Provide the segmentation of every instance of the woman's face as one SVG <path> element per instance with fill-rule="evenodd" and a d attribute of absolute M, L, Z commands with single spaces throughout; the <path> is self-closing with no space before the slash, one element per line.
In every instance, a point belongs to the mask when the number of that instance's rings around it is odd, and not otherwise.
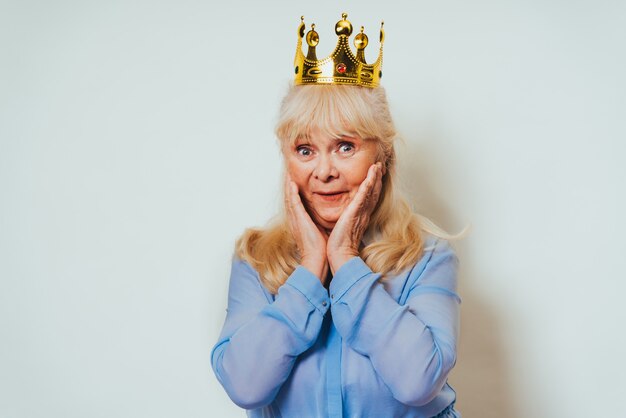
<path fill-rule="evenodd" d="M 366 177 L 369 167 L 377 161 L 378 151 L 376 142 L 372 140 L 364 140 L 356 136 L 329 137 L 316 128 L 310 132 L 308 137 L 299 139 L 292 145 L 286 145 L 283 151 L 286 161 L 287 170 L 291 178 L 296 184 L 305 207 L 313 220 L 316 224 L 327 230 L 332 229 L 344 210 L 355 195 L 361 183 Z"/>

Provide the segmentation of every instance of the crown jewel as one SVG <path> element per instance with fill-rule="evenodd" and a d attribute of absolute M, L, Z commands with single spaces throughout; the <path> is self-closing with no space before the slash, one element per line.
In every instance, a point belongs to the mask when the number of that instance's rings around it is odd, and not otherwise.
<path fill-rule="evenodd" d="M 354 42 L 357 52 L 355 56 L 349 44 L 349 38 L 353 30 L 352 24 L 347 19 L 347 14 L 343 12 L 341 21 L 336 22 L 335 29 L 338 39 L 335 50 L 327 57 L 318 61 L 315 49 L 319 42 L 319 36 L 315 29 L 315 24 L 311 24 L 311 28 L 306 35 L 306 41 L 308 45 L 308 51 L 305 57 L 302 51 L 302 41 L 305 36 L 305 28 L 304 17 L 301 17 L 301 22 L 298 28 L 298 37 L 296 53 L 294 62 L 295 72 L 295 84 L 345 84 L 372 87 L 378 87 L 382 74 L 382 57 L 384 37 L 383 22 L 381 22 L 380 37 L 380 50 L 377 60 L 372 64 L 366 64 L 364 51 L 368 44 L 368 38 L 362 25 L 360 32 L 354 38 Z"/>

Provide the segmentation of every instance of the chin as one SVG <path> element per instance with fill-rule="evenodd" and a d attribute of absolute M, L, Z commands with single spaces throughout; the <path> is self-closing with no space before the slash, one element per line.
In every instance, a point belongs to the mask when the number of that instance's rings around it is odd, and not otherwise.
<path fill-rule="evenodd" d="M 318 214 L 317 221 L 318 225 L 326 229 L 332 229 L 335 225 L 339 218 L 341 214 L 341 212 L 337 213 L 321 214 Z"/>
<path fill-rule="evenodd" d="M 333 229 L 336 223 L 336 220 L 333 221 L 329 220 L 321 220 L 317 222 L 316 222 L 318 226 L 326 230 L 330 230 L 329 231 Z"/>
<path fill-rule="evenodd" d="M 339 207 L 321 207 L 313 205 L 309 206 L 308 206 L 307 210 L 315 224 L 324 229 L 328 230 L 332 230 L 336 223 L 339 219 L 345 208 L 343 206 Z"/>

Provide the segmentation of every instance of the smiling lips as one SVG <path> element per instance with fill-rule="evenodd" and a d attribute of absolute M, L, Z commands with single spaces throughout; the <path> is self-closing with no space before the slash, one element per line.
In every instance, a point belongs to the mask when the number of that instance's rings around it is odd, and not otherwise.
<path fill-rule="evenodd" d="M 338 192 L 314 192 L 313 194 L 321 200 L 324 201 L 329 202 L 339 201 L 346 192 L 342 192 L 340 191 Z"/>

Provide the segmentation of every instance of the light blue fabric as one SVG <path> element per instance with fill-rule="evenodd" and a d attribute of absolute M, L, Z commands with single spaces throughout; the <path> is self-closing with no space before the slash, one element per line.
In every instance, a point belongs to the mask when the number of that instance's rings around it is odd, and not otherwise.
<path fill-rule="evenodd" d="M 298 267 L 274 296 L 261 285 L 258 274 L 248 263 L 235 259 L 232 266 L 227 314 L 223 330 L 211 354 L 213 370 L 230 397 L 236 404 L 248 410 L 248 417 L 314 418 L 319 417 L 406 417 L 429 418 L 461 417 L 453 408 L 455 393 L 447 383 L 447 377 L 456 360 L 460 299 L 456 292 L 458 259 L 446 241 L 427 237 L 423 257 L 411 268 L 399 275 L 382 280 L 358 257 L 352 258 L 337 271 L 327 291 L 313 274 L 303 267 Z"/>

